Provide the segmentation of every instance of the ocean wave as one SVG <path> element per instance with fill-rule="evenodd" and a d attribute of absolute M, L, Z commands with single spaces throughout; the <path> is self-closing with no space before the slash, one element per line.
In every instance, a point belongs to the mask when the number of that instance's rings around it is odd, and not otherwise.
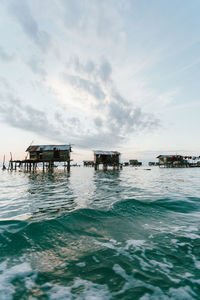
<path fill-rule="evenodd" d="M 196 299 L 200 293 L 199 277 L 200 267 L 200 229 L 199 220 L 200 204 L 198 180 L 193 178 L 188 181 L 186 174 L 188 170 L 175 170 L 175 174 L 170 170 L 157 170 L 150 172 L 135 172 L 130 168 L 121 172 L 95 172 L 88 168 L 84 170 L 80 168 L 73 171 L 72 175 L 60 174 L 29 174 L 5 173 L 9 182 L 3 181 L 3 192 L 0 196 L 1 211 L 0 216 L 0 287 L 1 299 L 26 299 L 30 298 L 47 299 L 169 299 Z M 78 172 L 84 172 L 91 177 L 82 176 Z M 13 179 L 16 183 L 16 189 L 13 188 Z M 73 172 L 77 172 L 74 177 Z"/>

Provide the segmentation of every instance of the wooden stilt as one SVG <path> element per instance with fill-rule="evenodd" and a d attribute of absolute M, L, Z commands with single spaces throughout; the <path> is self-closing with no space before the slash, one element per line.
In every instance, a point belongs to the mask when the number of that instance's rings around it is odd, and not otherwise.
<path fill-rule="evenodd" d="M 5 161 L 5 156 L 4 154 L 3 161 L 3 165 L 2 170 L 6 170 Z"/>
<path fill-rule="evenodd" d="M 108 165 L 107 164 L 103 164 L 103 170 L 107 170 Z"/>
<path fill-rule="evenodd" d="M 70 160 L 68 160 L 67 165 L 67 171 L 70 172 Z"/>

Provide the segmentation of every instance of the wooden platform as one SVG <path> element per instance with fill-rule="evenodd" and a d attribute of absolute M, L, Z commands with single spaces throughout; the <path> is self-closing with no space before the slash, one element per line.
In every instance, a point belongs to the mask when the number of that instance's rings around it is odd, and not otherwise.
<path fill-rule="evenodd" d="M 55 164 L 53 163 L 59 162 L 63 162 L 64 164 L 64 168 L 67 168 L 68 171 L 70 171 L 70 161 L 72 160 L 65 161 L 58 159 L 53 160 L 49 161 L 50 160 L 34 159 L 36 160 L 29 159 L 25 159 L 23 160 L 13 160 L 9 162 L 9 166 L 8 169 L 13 170 L 17 170 L 17 168 L 23 168 L 23 169 L 28 171 L 35 170 L 38 168 L 38 164 L 42 164 L 42 167 L 43 171 L 48 170 L 52 170 L 55 168 Z"/>

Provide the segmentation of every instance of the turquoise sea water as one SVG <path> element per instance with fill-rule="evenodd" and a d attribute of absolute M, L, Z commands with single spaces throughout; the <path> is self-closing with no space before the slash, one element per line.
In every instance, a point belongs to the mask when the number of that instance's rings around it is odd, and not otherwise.
<path fill-rule="evenodd" d="M 161 169 L 153 166 L 150 171 L 143 168 L 136 169 L 129 167 L 119 171 L 96 171 L 92 168 L 81 168 L 72 168 L 70 175 L 61 170 L 53 173 L 32 173 L 0 171 L 0 300 L 19 299 L 95 299 L 200 299 L 200 169 Z"/>

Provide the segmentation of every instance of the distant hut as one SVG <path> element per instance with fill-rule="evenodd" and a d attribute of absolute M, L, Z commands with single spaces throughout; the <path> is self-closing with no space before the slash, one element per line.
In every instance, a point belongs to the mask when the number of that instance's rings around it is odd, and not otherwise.
<path fill-rule="evenodd" d="M 45 163 L 49 163 L 49 167 L 53 167 L 54 162 L 67 162 L 67 168 L 69 171 L 70 167 L 70 159 L 71 145 L 30 145 L 26 150 L 29 154 L 29 163 L 34 162 L 32 163 L 37 163 L 42 162 L 43 164 Z"/>
<path fill-rule="evenodd" d="M 94 161 L 86 160 L 84 162 L 83 160 L 83 165 L 87 167 L 91 167 L 92 166 L 93 168 L 94 164 Z"/>
<path fill-rule="evenodd" d="M 99 151 L 94 151 L 94 165 L 96 170 L 99 169 L 99 165 L 101 164 L 103 165 L 103 169 L 106 170 L 108 166 L 112 166 L 115 170 L 116 167 L 118 170 L 120 166 L 121 168 L 120 159 L 120 153 L 116 151 L 101 151 L 97 150 Z"/>
<path fill-rule="evenodd" d="M 129 160 L 129 164 L 132 166 L 142 166 L 142 162 L 137 161 L 139 160 L 133 159 L 131 160 Z"/>
<path fill-rule="evenodd" d="M 151 166 L 159 166 L 159 163 L 157 162 L 148 162 L 148 165 Z"/>
<path fill-rule="evenodd" d="M 179 155 L 160 155 L 157 157 L 159 161 L 158 162 L 159 166 L 168 167 L 182 167 L 187 166 L 187 162 L 184 158 L 183 156 Z"/>

